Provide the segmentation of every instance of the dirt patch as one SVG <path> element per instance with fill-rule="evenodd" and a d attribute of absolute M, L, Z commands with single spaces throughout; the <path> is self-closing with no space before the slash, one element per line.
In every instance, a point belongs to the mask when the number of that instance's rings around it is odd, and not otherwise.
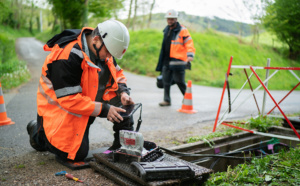
<path fill-rule="evenodd" d="M 143 135 L 145 140 L 154 142 L 159 146 L 161 146 L 167 148 L 175 146 L 178 146 L 187 143 L 187 139 L 190 137 L 197 136 L 201 136 L 206 135 L 212 132 L 213 128 L 213 123 L 201 123 L 199 124 L 194 125 L 196 126 L 189 127 L 185 127 L 185 128 L 180 130 L 166 131 L 162 131 L 144 132 Z"/>
<path fill-rule="evenodd" d="M 55 172 L 66 171 L 74 176 L 79 178 L 84 181 L 84 185 L 117 185 L 116 183 L 97 172 L 94 172 L 91 168 L 80 170 L 72 170 L 60 164 L 55 160 L 55 156 L 51 153 L 47 152 L 38 152 L 33 150 L 33 151 L 23 156 L 15 157 L 8 159 L 1 159 L 0 180 L 0 185 L 70 185 L 81 184 L 62 176 L 55 176 Z M 210 133 L 213 125 L 211 123 L 211 127 L 207 127 L 203 125 L 196 127 L 189 127 L 179 131 L 167 131 L 169 132 L 161 131 L 143 133 L 144 139 L 148 141 L 153 141 L 158 145 L 166 148 L 186 143 L 186 139 L 189 137 L 199 135 L 204 135 Z M 94 149 L 109 145 L 107 144 L 92 144 L 90 148 Z"/>
<path fill-rule="evenodd" d="M 1 160 L 1 167 L 0 174 L 1 176 L 0 185 L 76 185 L 75 181 L 69 180 L 63 176 L 55 176 L 55 172 L 59 172 L 64 170 L 73 175 L 83 180 L 86 185 L 115 185 L 113 182 L 100 174 L 96 173 L 91 169 L 76 170 L 72 170 L 65 167 L 57 162 L 54 155 L 50 153 L 34 152 L 33 152 L 21 157 L 17 157 L 9 159 Z"/>

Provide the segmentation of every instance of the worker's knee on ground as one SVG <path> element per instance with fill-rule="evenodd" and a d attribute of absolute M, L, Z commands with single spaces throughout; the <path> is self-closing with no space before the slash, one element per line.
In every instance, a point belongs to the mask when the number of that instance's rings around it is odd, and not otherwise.
<path fill-rule="evenodd" d="M 84 151 L 79 154 L 77 154 L 74 160 L 75 161 L 82 161 L 87 157 L 88 153 L 88 151 Z"/>

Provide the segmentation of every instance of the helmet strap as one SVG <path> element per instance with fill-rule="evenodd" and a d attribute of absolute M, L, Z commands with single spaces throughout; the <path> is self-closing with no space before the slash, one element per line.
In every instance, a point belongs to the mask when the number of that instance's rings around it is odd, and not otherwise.
<path fill-rule="evenodd" d="M 99 54 L 99 53 L 104 45 L 103 41 L 101 45 L 98 49 L 94 43 L 93 46 L 96 51 L 96 53 L 99 60 L 100 58 L 100 61 L 104 61 L 106 60 L 104 59 L 101 60 Z"/>
<path fill-rule="evenodd" d="M 177 22 L 174 23 L 169 27 L 174 28 L 175 28 L 177 24 Z"/>

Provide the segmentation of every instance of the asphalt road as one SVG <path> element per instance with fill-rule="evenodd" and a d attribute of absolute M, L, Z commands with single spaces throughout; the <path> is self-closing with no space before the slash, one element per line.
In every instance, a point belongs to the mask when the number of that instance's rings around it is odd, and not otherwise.
<path fill-rule="evenodd" d="M 176 111 L 182 106 L 182 101 L 183 97 L 176 86 L 172 86 L 171 94 L 172 102 L 172 106 L 168 107 L 159 107 L 158 104 L 163 99 L 163 90 L 156 87 L 156 79 L 152 77 L 148 77 L 125 72 L 128 81 L 128 85 L 131 89 L 131 95 L 136 103 L 142 103 L 142 124 L 140 132 L 148 132 L 173 131 L 180 130 L 184 131 L 186 127 L 207 125 L 213 126 L 216 116 L 221 96 L 222 89 L 203 86 L 192 85 L 193 106 L 198 112 L 194 114 L 187 114 Z M 26 129 L 27 123 L 36 117 L 37 110 L 36 105 L 36 95 L 38 83 L 42 65 L 48 53 L 43 51 L 43 43 L 32 38 L 18 38 L 16 46 L 20 59 L 27 61 L 32 77 L 29 82 L 9 92 L 4 92 L 4 98 L 8 117 L 9 117 L 16 123 L 13 125 L 0 126 L 0 159 L 7 157 L 16 156 L 27 153 L 34 150 L 30 147 L 28 135 Z M 229 119 L 256 116 L 258 113 L 255 103 L 252 98 L 249 90 L 243 90 L 232 106 L 233 110 L 242 103 L 235 112 L 231 113 L 228 117 Z M 104 119 L 97 118 L 91 128 L 90 137 L 91 144 L 106 142 L 110 142 L 113 140 L 112 131 L 112 124 Z M 300 112 L 300 93 L 299 88 L 288 96 L 280 105 L 282 109 L 285 113 L 291 113 Z M 288 91 L 270 91 L 277 102 L 286 95 Z M 256 95 L 260 108 L 262 104 L 263 92 L 261 88 Z M 267 112 L 275 105 L 267 95 L 266 108 Z M 227 107 L 227 92 L 225 95 L 221 111 L 221 115 Z M 231 93 L 232 101 L 239 90 L 231 89 Z M 139 114 L 139 110 L 135 115 L 135 121 Z M 278 108 L 274 112 L 279 113 Z M 244 101 L 246 97 L 251 97 Z"/>

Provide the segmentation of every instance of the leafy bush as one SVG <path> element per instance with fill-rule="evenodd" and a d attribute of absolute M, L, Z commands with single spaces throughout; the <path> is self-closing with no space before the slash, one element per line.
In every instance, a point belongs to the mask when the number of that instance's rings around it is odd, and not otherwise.
<path fill-rule="evenodd" d="M 282 151 L 277 155 L 270 155 L 265 157 L 261 159 L 254 158 L 250 163 L 240 164 L 233 169 L 229 165 L 227 172 L 220 172 L 212 174 L 211 176 L 205 184 L 206 185 L 300 185 L 300 164 L 299 160 L 300 156 L 300 148 L 299 146 L 296 148 L 291 148 L 289 152 Z"/>
<path fill-rule="evenodd" d="M 18 60 L 15 50 L 15 37 L 20 36 L 17 34 L 14 36 L 10 30 L 8 30 L 4 29 L 4 33 L 0 33 L 0 81 L 2 86 L 4 90 L 6 89 L 10 89 L 14 87 L 16 87 L 30 79 L 30 74 L 25 62 L 23 61 Z"/>
<path fill-rule="evenodd" d="M 7 62 L 3 65 L 0 65 L 0 73 L 1 73 L 0 77 L 0 81 L 4 89 L 10 89 L 18 86 L 25 82 L 27 82 L 30 78 L 30 74 L 26 64 L 24 61 L 19 61 L 18 59 L 14 59 Z"/>
<path fill-rule="evenodd" d="M 272 126 L 281 126 L 282 124 L 282 119 L 278 118 L 275 118 L 263 116 L 260 116 L 256 118 L 251 118 L 249 121 L 250 128 L 254 128 L 261 132 L 267 132 L 268 128 L 270 128 Z"/>

